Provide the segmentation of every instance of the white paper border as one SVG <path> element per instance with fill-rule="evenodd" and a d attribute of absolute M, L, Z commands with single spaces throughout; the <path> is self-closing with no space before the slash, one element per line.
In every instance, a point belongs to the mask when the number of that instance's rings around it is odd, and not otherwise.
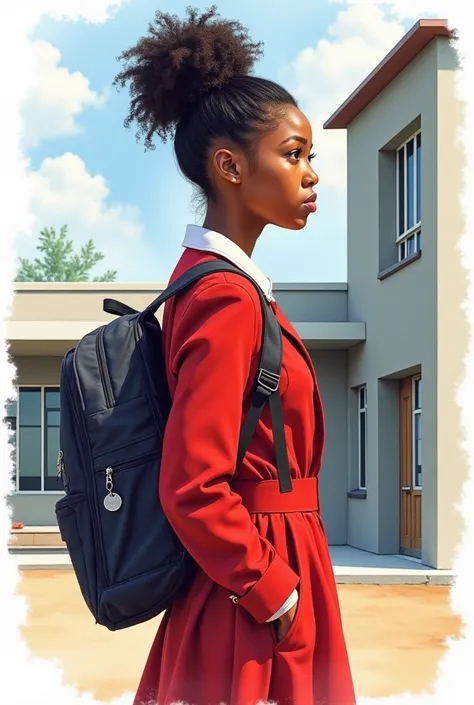
<path fill-rule="evenodd" d="M 464 306 L 470 329 L 469 348 L 466 355 L 465 377 L 456 397 L 461 408 L 463 431 L 460 439 L 469 459 L 469 478 L 464 487 L 460 508 L 466 522 L 466 530 L 459 548 L 454 568 L 458 578 L 451 592 L 453 609 L 461 615 L 464 625 L 461 637 L 457 640 L 449 640 L 447 652 L 439 665 L 435 694 L 412 695 L 408 694 L 380 699 L 359 698 L 360 703 L 384 703 L 422 705 L 465 704 L 472 696 L 472 677 L 474 645 L 474 599 L 470 582 L 474 552 L 474 479 L 473 475 L 474 413 L 474 382 L 473 347 L 474 289 L 472 279 L 474 264 L 474 242 L 469 214 L 474 192 L 472 157 L 474 137 L 472 93 L 467 90 L 468 84 L 473 82 L 473 55 L 470 22 L 471 7 L 468 0 L 434 3 L 412 2 L 386 2 L 387 6 L 408 6 L 426 17 L 435 4 L 459 34 L 457 46 L 462 62 L 462 70 L 459 82 L 459 96 L 466 101 L 466 121 L 460 137 L 465 146 L 467 161 L 464 175 L 465 187 L 459 202 L 465 213 L 466 232 L 459 244 L 464 266 L 468 272 L 469 286 Z M 42 16 L 100 22 L 123 0 L 84 1 L 80 11 L 72 0 L 16 0 L 10 4 L 0 3 L 0 61 L 2 104 L 0 111 L 0 134 L 3 180 L 0 216 L 2 222 L 1 295 L 2 315 L 0 323 L 2 340 L 0 388 L 3 402 L 13 395 L 14 367 L 8 362 L 4 320 L 8 317 L 13 295 L 14 257 L 13 248 L 15 237 L 29 231 L 30 223 L 28 204 L 27 162 L 20 148 L 21 125 L 18 105 L 25 95 L 31 80 L 31 59 L 28 38 Z M 2 543 L 0 549 L 0 578 L 2 614 L 1 635 L 4 648 L 1 682 L 2 699 L 9 703 L 57 705 L 101 705 L 91 694 L 79 696 L 73 687 L 62 684 L 62 671 L 56 663 L 32 657 L 18 629 L 26 621 L 27 607 L 25 600 L 16 594 L 19 578 L 16 562 L 8 553 L 7 544 L 11 519 L 8 503 L 4 500 L 4 510 L 2 514 Z M 2 423 L 0 430 L 3 474 L 2 479 L 3 498 L 11 491 L 9 450 L 6 430 Z M 113 702 L 117 705 L 133 702 L 133 694 L 126 694 Z"/>

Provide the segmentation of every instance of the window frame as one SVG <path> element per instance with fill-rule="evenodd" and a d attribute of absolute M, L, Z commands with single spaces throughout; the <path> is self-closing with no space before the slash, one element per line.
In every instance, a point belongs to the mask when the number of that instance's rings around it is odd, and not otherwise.
<path fill-rule="evenodd" d="M 418 181 L 422 176 L 418 174 L 417 157 L 417 138 L 422 132 L 421 127 L 413 133 L 402 143 L 397 148 L 395 152 L 396 160 L 396 239 L 398 263 L 404 262 L 405 260 L 422 251 L 422 217 L 413 225 L 406 229 L 408 216 L 407 181 L 407 147 L 409 143 L 413 141 L 414 149 L 414 181 L 413 188 L 414 206 L 415 219 L 418 212 Z M 403 149 L 403 164 L 404 168 L 403 181 L 403 186 L 404 190 L 403 197 L 404 215 L 403 232 L 400 233 L 400 165 L 399 154 Z M 414 248 L 412 252 L 408 254 L 408 242 L 412 236 L 414 239 Z M 423 144 L 421 141 L 420 147 L 422 159 Z M 401 255 L 404 249 L 404 256 Z"/>
<path fill-rule="evenodd" d="M 46 441 L 45 437 L 46 429 L 45 422 L 46 418 L 45 409 L 46 391 L 59 391 L 59 384 L 21 384 L 16 387 L 16 402 L 17 406 L 16 411 L 16 462 L 15 485 L 14 494 L 29 495 L 63 495 L 65 490 L 49 490 L 45 489 L 45 457 Z M 41 488 L 38 490 L 20 490 L 20 445 L 19 441 L 20 431 L 20 390 L 35 389 L 40 390 L 41 396 L 40 403 L 41 413 L 40 417 L 41 427 L 41 443 L 40 472 Z"/>
<path fill-rule="evenodd" d="M 357 387 L 357 407 L 358 429 L 358 472 L 357 489 L 363 491 L 367 492 L 367 434 L 367 385 L 365 384 Z M 364 461 L 365 465 L 364 469 L 365 481 L 366 482 L 362 483 L 362 454 L 361 431 L 361 420 L 363 414 L 365 420 L 364 429 Z M 364 405 L 361 407 L 361 393 L 364 392 Z"/>

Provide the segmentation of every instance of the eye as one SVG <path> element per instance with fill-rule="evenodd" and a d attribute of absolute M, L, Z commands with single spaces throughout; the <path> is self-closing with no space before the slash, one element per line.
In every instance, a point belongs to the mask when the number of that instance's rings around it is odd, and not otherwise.
<path fill-rule="evenodd" d="M 287 156 L 293 159 L 297 160 L 301 157 L 302 149 L 300 148 L 290 151 Z"/>
<path fill-rule="evenodd" d="M 294 159 L 296 161 L 298 161 L 301 157 L 303 150 L 302 148 L 298 148 L 294 150 L 293 150 L 287 154 L 287 157 Z M 318 155 L 315 153 L 310 153 L 308 157 L 308 161 L 310 162 Z"/>

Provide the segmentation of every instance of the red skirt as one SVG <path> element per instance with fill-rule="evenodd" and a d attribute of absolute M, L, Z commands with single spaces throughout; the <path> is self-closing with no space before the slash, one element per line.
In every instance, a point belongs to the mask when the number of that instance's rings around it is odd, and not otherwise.
<path fill-rule="evenodd" d="M 337 590 L 326 537 L 319 511 L 308 509 L 308 484 L 317 480 L 293 480 L 294 491 L 286 495 L 279 494 L 277 481 L 242 483 L 239 491 L 260 534 L 270 541 L 278 553 L 300 577 L 299 596 L 295 618 L 286 636 L 277 644 L 275 624 L 258 624 L 248 612 L 229 599 L 229 593 L 209 579 L 202 571 L 198 571 L 190 588 L 163 617 L 140 682 L 134 705 L 169 705 L 179 702 L 191 705 L 256 705 L 263 700 L 289 705 L 355 705 L 356 701 L 341 619 Z"/>

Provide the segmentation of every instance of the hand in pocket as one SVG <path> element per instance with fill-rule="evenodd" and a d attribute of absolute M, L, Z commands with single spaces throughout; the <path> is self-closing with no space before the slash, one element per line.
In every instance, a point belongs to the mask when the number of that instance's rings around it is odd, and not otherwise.
<path fill-rule="evenodd" d="M 276 621 L 277 637 L 278 642 L 281 642 L 288 632 L 295 617 L 296 612 L 297 608 L 297 604 L 296 604 Z"/>

